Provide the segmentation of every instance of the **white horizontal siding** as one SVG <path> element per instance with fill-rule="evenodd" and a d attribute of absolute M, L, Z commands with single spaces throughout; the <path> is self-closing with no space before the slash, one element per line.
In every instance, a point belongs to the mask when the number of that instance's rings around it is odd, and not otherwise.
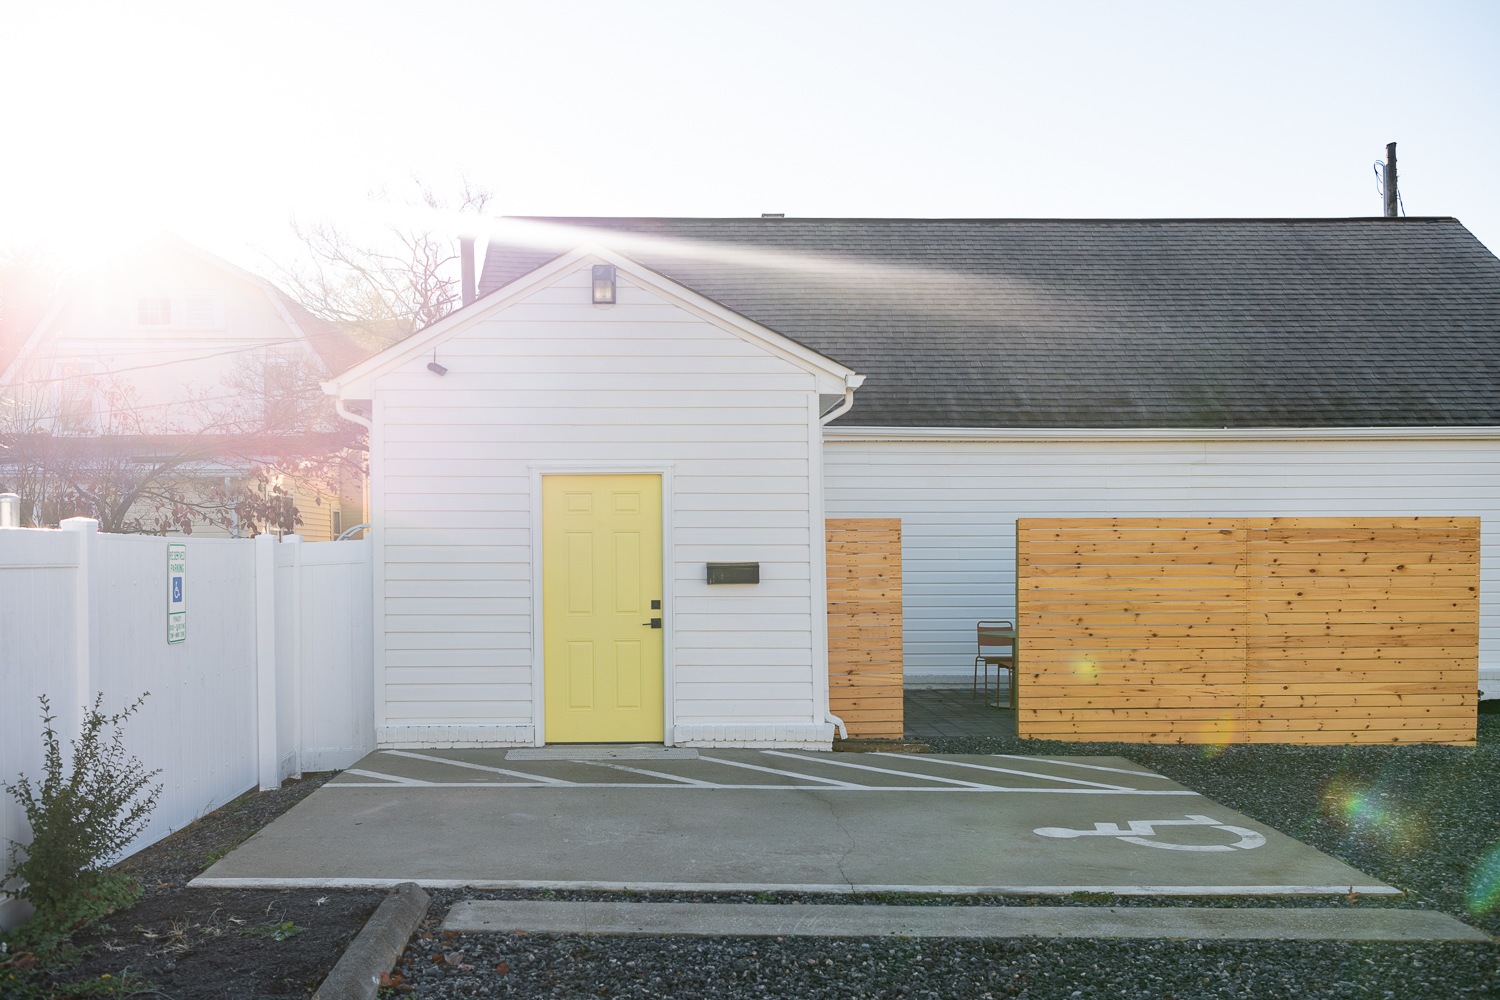
<path fill-rule="evenodd" d="M 973 623 L 982 618 L 1015 616 L 1015 521 L 1017 517 L 1198 516 L 1478 516 L 1485 520 L 1482 541 L 1480 669 L 1500 668 L 1500 535 L 1488 521 L 1500 516 L 1500 445 L 1487 441 L 1392 441 L 870 442 L 830 441 L 825 448 L 826 506 L 829 517 L 900 517 L 903 528 L 904 656 L 907 677 L 971 678 L 974 653 Z"/>
<path fill-rule="evenodd" d="M 665 595 L 674 622 L 676 723 L 809 724 L 815 710 L 812 545 L 822 542 L 811 507 L 810 414 L 818 390 L 812 375 L 622 278 L 618 305 L 601 309 L 590 304 L 587 266 L 456 333 L 436 351 L 449 373 L 440 379 L 426 370 L 427 355 L 379 378 L 374 385 L 379 423 L 372 459 L 372 500 L 381 570 L 378 726 L 397 736 L 404 727 L 466 726 L 515 733 L 533 722 L 532 633 L 540 608 L 532 608 L 531 471 L 532 463 L 640 461 L 672 466 L 673 565 L 667 569 Z M 758 561 L 764 582 L 753 588 L 708 588 L 704 574 L 707 561 Z"/>

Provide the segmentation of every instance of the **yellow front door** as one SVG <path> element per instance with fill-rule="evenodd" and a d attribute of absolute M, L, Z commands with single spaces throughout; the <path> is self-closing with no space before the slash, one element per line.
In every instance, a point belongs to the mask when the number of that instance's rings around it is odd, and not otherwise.
<path fill-rule="evenodd" d="M 664 741 L 661 477 L 656 475 L 556 476 L 542 478 L 543 526 L 543 605 L 546 743 Z"/>

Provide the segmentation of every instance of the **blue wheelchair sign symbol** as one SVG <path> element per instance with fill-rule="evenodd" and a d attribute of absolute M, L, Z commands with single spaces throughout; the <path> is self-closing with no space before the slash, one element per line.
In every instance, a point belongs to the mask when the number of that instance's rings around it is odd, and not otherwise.
<path fill-rule="evenodd" d="M 183 580 L 181 576 L 172 578 L 172 590 L 171 599 L 173 603 L 180 603 L 183 599 Z"/>

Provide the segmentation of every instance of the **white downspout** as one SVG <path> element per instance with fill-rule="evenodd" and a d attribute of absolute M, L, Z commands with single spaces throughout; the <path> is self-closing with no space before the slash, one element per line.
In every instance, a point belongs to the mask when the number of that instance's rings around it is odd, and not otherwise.
<path fill-rule="evenodd" d="M 845 377 L 844 401 L 836 407 L 821 416 L 819 422 L 821 427 L 852 409 L 855 390 L 863 384 L 865 375 L 851 374 Z M 831 690 L 825 675 L 823 686 L 824 703 L 823 708 L 826 720 L 836 725 L 842 739 L 848 740 L 847 727 L 843 720 L 831 712 Z M 818 471 L 820 484 L 823 476 L 822 461 L 822 453 L 820 449 Z M 819 494 L 820 500 L 825 496 L 820 485 Z M 826 560 L 824 566 L 824 574 L 826 583 Z M 826 601 L 824 613 L 826 617 Z"/>

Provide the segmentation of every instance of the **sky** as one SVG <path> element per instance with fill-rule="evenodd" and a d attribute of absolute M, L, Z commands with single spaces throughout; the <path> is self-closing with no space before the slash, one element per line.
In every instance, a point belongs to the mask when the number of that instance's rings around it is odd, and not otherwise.
<path fill-rule="evenodd" d="M 329 219 L 356 228 L 398 217 L 414 176 L 445 192 L 465 180 L 493 190 L 495 214 L 555 215 L 994 217 L 1337 217 L 1381 214 L 1371 165 L 1397 140 L 1402 197 L 1409 215 L 1455 215 L 1492 249 L 1500 249 L 1500 3 L 1478 3 L 828 2 L 383 2 L 53 4 L 0 1 L 0 248 L 42 242 L 73 264 L 119 249 L 166 229 L 254 270 L 292 253 L 289 219 Z"/>

